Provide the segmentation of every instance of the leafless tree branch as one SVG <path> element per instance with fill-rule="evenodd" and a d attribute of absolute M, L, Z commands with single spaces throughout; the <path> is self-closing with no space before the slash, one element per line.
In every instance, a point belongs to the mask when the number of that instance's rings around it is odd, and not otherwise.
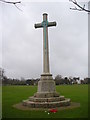
<path fill-rule="evenodd" d="M 15 4 L 14 4 L 16 8 L 20 10 L 21 12 L 22 10 Z"/>
<path fill-rule="evenodd" d="M 87 9 L 85 9 L 85 4 L 82 6 L 78 4 L 76 0 L 68 0 L 77 6 L 77 7 L 74 8 L 70 8 L 71 10 L 85 11 L 85 12 L 90 13 L 90 10 Z M 78 8 L 77 8 L 78 7 Z"/>
<path fill-rule="evenodd" d="M 16 2 L 12 1 L 0 0 L 0 2 L 11 4 L 12 4 L 18 9 L 21 11 L 23 11 L 16 5 L 19 4 L 21 3 L 21 1 L 14 1 Z"/>
<path fill-rule="evenodd" d="M 12 4 L 17 4 L 22 2 L 20 1 L 15 1 L 17 2 L 10 1 L 12 2 L 4 0 L 0 0 L 2 2 Z"/>

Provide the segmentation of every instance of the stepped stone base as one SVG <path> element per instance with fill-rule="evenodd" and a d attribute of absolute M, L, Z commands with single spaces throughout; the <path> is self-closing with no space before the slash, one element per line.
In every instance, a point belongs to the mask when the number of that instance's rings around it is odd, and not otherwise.
<path fill-rule="evenodd" d="M 48 74 L 42 74 L 41 77 L 40 81 L 38 83 L 38 89 L 37 93 L 33 94 L 35 95 L 31 97 L 30 96 L 28 100 L 23 100 L 23 102 L 22 102 L 24 106 L 27 106 L 31 108 L 54 108 L 64 106 L 69 106 L 70 104 L 70 100 L 68 97 L 67 99 L 63 97 L 65 96 L 59 96 L 59 95 L 56 91 L 55 86 L 55 82 L 52 77 L 52 74 L 46 73 Z"/>
<path fill-rule="evenodd" d="M 27 106 L 31 108 L 54 108 L 64 106 L 69 106 L 70 104 L 70 99 L 66 99 L 66 97 L 63 101 L 63 97 L 55 98 L 57 99 L 53 98 L 48 98 L 44 99 L 40 98 L 42 99 L 35 98 L 35 100 L 32 96 L 31 98 L 27 100 L 23 100 L 23 105 L 26 106 Z"/>
<path fill-rule="evenodd" d="M 39 98 L 31 97 L 30 96 L 29 101 L 36 102 L 52 102 L 61 101 L 65 100 L 64 96 L 61 96 L 59 97 L 46 98 Z"/>

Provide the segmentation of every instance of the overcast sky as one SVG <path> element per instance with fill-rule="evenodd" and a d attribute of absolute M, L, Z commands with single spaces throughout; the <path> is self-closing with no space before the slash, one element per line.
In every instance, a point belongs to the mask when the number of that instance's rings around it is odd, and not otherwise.
<path fill-rule="evenodd" d="M 55 2 L 37 2 L 39 3 L 33 2 L 23 2 L 23 4 L 19 5 L 18 5 L 21 10 L 22 8 L 22 12 L 15 7 L 15 6 L 7 4 L 1 4 L 0 2 L 0 12 L 0 17 L 2 17 L 2 21 L 0 23 L 0 34 L 1 32 L 0 37 L 0 49 L 0 58 L 1 56 L 2 54 L 2 64 L 0 59 L 0 67 L 4 68 L 6 76 L 13 78 L 22 78 L 20 77 L 29 78 L 39 78 L 43 71 L 42 64 L 43 66 L 43 32 L 42 28 L 36 29 L 35 29 L 33 24 L 42 22 L 42 14 L 47 12 L 48 16 L 48 21 L 56 21 L 58 26 L 49 28 L 48 31 L 49 46 L 50 60 L 50 70 L 54 77 L 58 74 L 62 75 L 63 76 L 78 76 L 82 78 L 87 77 L 88 75 L 88 14 L 84 12 L 74 11 L 70 10 L 70 7 L 74 7 L 74 5 L 70 2 L 57 2 L 53 1 Z M 83 6 L 84 3 L 79 3 Z M 87 3 L 84 4 L 86 4 L 86 9 L 87 7 Z"/>

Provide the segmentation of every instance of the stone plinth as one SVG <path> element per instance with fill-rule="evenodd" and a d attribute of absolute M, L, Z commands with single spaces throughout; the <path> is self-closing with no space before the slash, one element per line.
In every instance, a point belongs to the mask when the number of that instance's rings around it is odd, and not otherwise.
<path fill-rule="evenodd" d="M 36 92 L 41 93 L 46 92 L 49 93 L 47 92 L 51 93 L 49 92 L 55 92 L 55 82 L 54 82 L 51 74 L 42 74 L 41 77 L 40 81 L 38 83 L 38 91 Z"/>
<path fill-rule="evenodd" d="M 38 83 L 38 88 L 37 93 L 34 94 L 34 97 L 41 98 L 55 97 L 58 97 L 59 95 L 56 91 L 55 86 L 55 82 L 52 77 L 52 74 L 46 73 L 48 74 L 42 74 L 41 77 L 40 81 Z"/>
<path fill-rule="evenodd" d="M 23 100 L 23 105 L 26 106 L 30 107 L 31 108 L 53 108 L 57 107 L 66 106 L 70 105 L 70 100 L 68 97 L 67 99 L 63 96 L 58 96 L 60 95 L 56 92 L 55 85 L 55 81 L 53 79 L 51 74 L 42 74 L 41 77 L 40 81 L 38 83 L 38 89 L 37 93 L 33 94 L 35 95 L 31 97 L 30 96 L 28 100 Z"/>

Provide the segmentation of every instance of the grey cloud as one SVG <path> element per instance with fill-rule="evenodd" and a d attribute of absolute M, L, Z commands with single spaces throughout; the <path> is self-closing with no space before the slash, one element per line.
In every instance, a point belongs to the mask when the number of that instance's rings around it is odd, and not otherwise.
<path fill-rule="evenodd" d="M 56 27 L 49 28 L 49 35 L 50 61 L 50 65 L 51 71 L 54 76 L 58 74 L 60 74 L 64 76 L 74 76 L 87 77 L 88 63 L 87 61 L 88 57 L 88 37 L 87 32 L 88 34 L 87 14 L 83 12 L 83 13 L 72 11 L 68 8 L 70 8 L 70 4 L 68 3 L 25 3 L 25 8 L 24 6 L 23 12 L 18 11 L 17 9 L 12 6 L 7 5 L 3 7 L 3 40 L 3 67 L 6 71 L 6 75 L 10 77 L 14 77 L 18 78 L 22 77 L 29 78 L 27 77 L 34 78 L 39 77 L 42 72 L 42 57 L 43 59 L 42 52 L 43 48 L 42 47 L 42 40 L 43 38 L 42 29 L 35 29 L 34 26 L 35 23 L 42 22 L 42 16 L 43 12 L 47 12 L 49 21 L 54 21 L 58 22 Z"/>

